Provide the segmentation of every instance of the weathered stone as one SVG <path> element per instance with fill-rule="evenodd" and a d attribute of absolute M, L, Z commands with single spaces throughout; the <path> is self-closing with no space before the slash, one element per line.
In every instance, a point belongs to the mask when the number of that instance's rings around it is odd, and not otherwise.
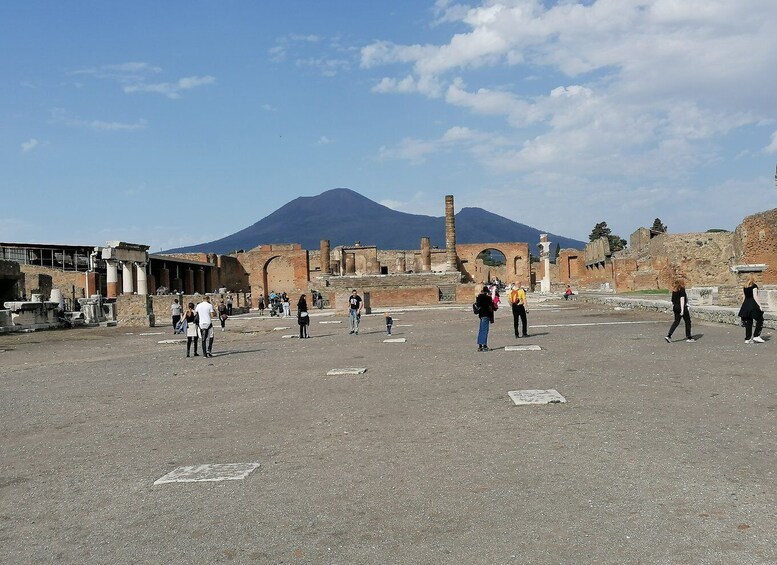
<path fill-rule="evenodd" d="M 367 368 L 338 368 L 336 369 L 332 369 L 327 372 L 327 376 L 348 375 L 356 375 L 365 373 L 367 370 Z"/>
<path fill-rule="evenodd" d="M 226 464 L 207 464 L 179 467 L 155 481 L 154 485 L 179 482 L 212 482 L 230 480 L 240 480 L 244 479 L 259 467 L 260 463 L 230 463 Z"/>
<path fill-rule="evenodd" d="M 539 390 L 520 390 L 507 392 L 515 405 L 545 404 L 560 403 L 566 403 L 566 399 L 555 389 Z"/>
<path fill-rule="evenodd" d="M 385 343 L 404 343 L 407 341 L 406 338 L 389 338 L 382 341 Z"/>
<path fill-rule="evenodd" d="M 538 351 L 542 348 L 538 345 L 509 345 L 504 347 L 505 351 Z"/>

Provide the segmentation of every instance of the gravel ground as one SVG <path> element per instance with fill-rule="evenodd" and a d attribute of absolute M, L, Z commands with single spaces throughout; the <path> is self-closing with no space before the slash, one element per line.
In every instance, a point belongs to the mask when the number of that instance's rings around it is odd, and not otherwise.
<path fill-rule="evenodd" d="M 672 319 L 652 312 L 618 311 L 600 305 L 551 301 L 529 308 L 530 337 L 514 340 L 510 310 L 500 309 L 489 340 L 490 352 L 476 352 L 477 320 L 469 307 L 395 312 L 394 337 L 407 337 L 407 343 L 386 343 L 382 315 L 364 316 L 359 335 L 348 335 L 346 318 L 315 311 L 307 340 L 282 338 L 297 331 L 296 320 L 263 319 L 253 313 L 230 318 L 226 332 L 217 331 L 213 358 L 185 358 L 185 346 L 156 343 L 173 337 L 171 328 L 94 328 L 0 336 L 0 562 L 7 563 L 430 563 L 668 563 L 771 564 L 777 562 L 775 340 L 745 346 L 741 327 L 695 322 L 696 343 L 662 340 Z M 244 480 L 153 485 L 162 475 L 184 465 L 252 462 L 261 466 Z M 514 407 L 507 391 L 554 388 L 567 398 L 567 404 Z M 367 367 L 363 375 L 325 376 L 330 368 Z M 538 344 L 542 351 L 504 351 L 504 345 Z"/>

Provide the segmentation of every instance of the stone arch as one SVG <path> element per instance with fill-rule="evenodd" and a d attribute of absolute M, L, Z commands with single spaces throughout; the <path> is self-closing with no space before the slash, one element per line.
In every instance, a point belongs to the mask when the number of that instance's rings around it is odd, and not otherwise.
<path fill-rule="evenodd" d="M 508 278 L 507 257 L 504 252 L 495 247 L 485 247 L 475 256 L 475 272 L 479 275 L 480 281 L 487 282 L 497 278 L 505 283 Z"/>
<path fill-rule="evenodd" d="M 271 257 L 265 262 L 262 268 L 262 282 L 264 289 L 264 294 L 267 295 L 272 291 L 279 293 L 285 292 L 289 293 L 295 289 L 294 266 L 293 261 L 288 257 L 279 254 Z"/>

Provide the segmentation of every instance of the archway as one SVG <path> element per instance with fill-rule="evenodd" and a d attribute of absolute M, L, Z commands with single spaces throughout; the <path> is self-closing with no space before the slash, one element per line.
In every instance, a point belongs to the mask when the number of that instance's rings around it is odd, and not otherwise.
<path fill-rule="evenodd" d="M 475 269 L 480 275 L 482 282 L 491 282 L 497 279 L 502 282 L 506 281 L 508 277 L 507 260 L 505 254 L 496 248 L 486 248 L 479 252 L 475 261 Z"/>

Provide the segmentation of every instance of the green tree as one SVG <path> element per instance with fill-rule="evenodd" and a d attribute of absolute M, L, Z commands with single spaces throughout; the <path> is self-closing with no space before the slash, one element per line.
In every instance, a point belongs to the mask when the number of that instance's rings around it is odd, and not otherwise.
<path fill-rule="evenodd" d="M 610 228 L 608 227 L 606 222 L 601 222 L 596 224 L 589 236 L 589 241 L 593 241 L 602 237 L 606 237 L 609 241 L 610 249 L 613 252 L 619 251 L 625 248 L 627 244 L 627 241 L 617 235 L 613 235 Z"/>
<path fill-rule="evenodd" d="M 655 219 L 651 228 L 651 230 L 658 232 L 666 233 L 668 230 L 667 228 L 660 219 L 661 218 L 655 218 Z"/>
<path fill-rule="evenodd" d="M 553 257 L 553 261 L 556 262 L 559 256 L 560 252 L 560 243 L 557 242 L 555 249 L 555 252 Z"/>

